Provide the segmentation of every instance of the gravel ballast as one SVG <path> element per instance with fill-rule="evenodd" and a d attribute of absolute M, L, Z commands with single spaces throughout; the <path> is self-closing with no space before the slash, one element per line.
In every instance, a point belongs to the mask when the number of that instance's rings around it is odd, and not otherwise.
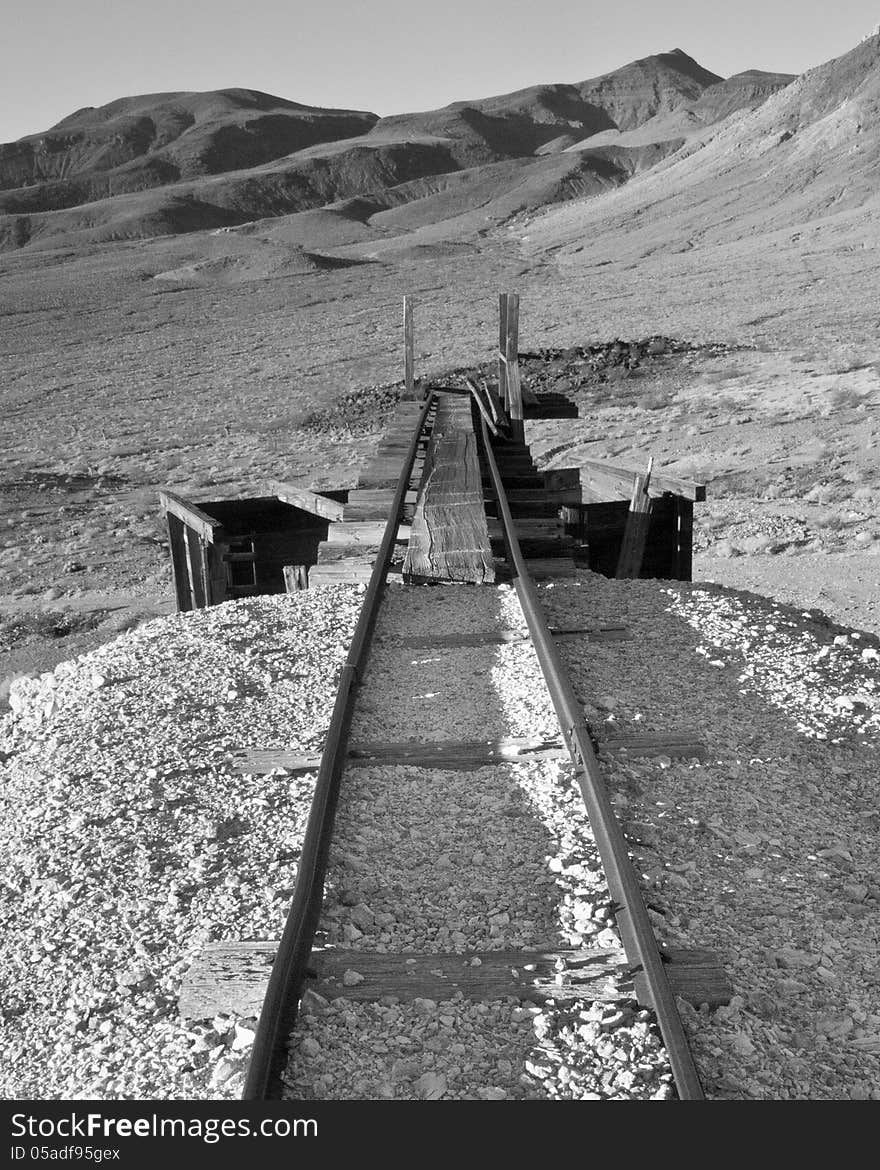
<path fill-rule="evenodd" d="M 37 680 L 16 680 L 0 731 L 2 889 L 0 1093 L 4 1098 L 231 1098 L 240 1094 L 255 1021 L 228 1016 L 187 1024 L 176 1013 L 181 979 L 204 944 L 216 939 L 277 939 L 289 904 L 315 776 L 241 776 L 231 765 L 236 748 L 321 748 L 338 676 L 363 593 L 358 587 L 324 587 L 288 597 L 261 598 L 151 622 Z M 581 570 L 575 578 L 538 587 L 550 623 L 568 626 L 626 622 L 635 634 L 631 642 L 559 642 L 591 727 L 599 734 L 690 728 L 707 746 L 704 761 L 600 757 L 661 939 L 677 946 L 712 947 L 734 984 L 735 1000 L 716 1011 L 682 1008 L 706 1094 L 715 1099 L 880 1099 L 880 889 L 876 766 L 880 711 L 877 642 L 760 598 L 679 582 L 611 581 Z M 567 764 L 537 760 L 465 772 L 373 766 L 345 778 L 319 941 L 352 949 L 462 952 L 518 947 L 619 946 L 578 790 Z M 671 1092 L 666 1058 L 650 1015 L 629 1002 L 541 1007 L 511 1001 L 323 1002 L 309 995 L 294 1038 L 289 1076 L 294 1097 L 662 1099 Z M 352 739 L 444 739 L 554 735 L 556 724 L 529 644 L 402 651 L 390 635 L 524 627 L 512 589 L 390 589 Z"/>

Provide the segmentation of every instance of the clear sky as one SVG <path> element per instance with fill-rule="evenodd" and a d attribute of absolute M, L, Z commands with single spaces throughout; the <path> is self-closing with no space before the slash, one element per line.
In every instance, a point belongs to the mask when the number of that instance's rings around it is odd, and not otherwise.
<path fill-rule="evenodd" d="M 307 104 L 371 110 L 381 115 L 429 108 L 542 83 L 579 81 L 611 70 L 645 55 L 678 47 L 723 77 L 750 68 L 799 73 L 851 49 L 880 21 L 880 0 L 726 0 L 720 6 L 705 0 L 432 0 L 227 0 L 0 0 L 0 143 L 43 130 L 80 107 L 101 105 L 118 97 L 151 92 L 242 87 L 258 89 Z"/>

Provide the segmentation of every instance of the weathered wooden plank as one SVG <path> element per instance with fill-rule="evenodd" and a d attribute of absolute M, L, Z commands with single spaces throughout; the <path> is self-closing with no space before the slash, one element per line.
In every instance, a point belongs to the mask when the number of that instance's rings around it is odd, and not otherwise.
<path fill-rule="evenodd" d="M 526 565 L 530 576 L 535 580 L 541 580 L 558 577 L 572 577 L 577 575 L 577 567 L 572 557 L 563 555 L 558 557 L 546 558 L 526 559 Z"/>
<path fill-rule="evenodd" d="M 438 396 L 437 409 L 416 504 L 403 572 L 405 581 L 418 582 L 453 581 L 475 583 L 492 583 L 495 577 L 494 560 L 488 535 L 476 440 L 473 428 L 470 400 L 443 393 Z"/>
<path fill-rule="evenodd" d="M 518 539 L 523 540 L 547 539 L 560 538 L 564 535 L 564 525 L 558 517 L 516 518 L 514 525 L 515 531 Z M 491 539 L 500 539 L 503 535 L 503 525 L 499 519 L 490 516 L 487 521 L 487 529 Z"/>
<path fill-rule="evenodd" d="M 284 502 L 320 517 L 333 521 L 337 521 L 342 519 L 344 504 L 312 492 L 299 486 L 277 481 L 272 483 L 271 487 L 277 498 Z"/>
<path fill-rule="evenodd" d="M 639 467 L 607 462 L 605 460 L 581 459 L 581 484 L 616 485 L 618 491 L 622 491 L 624 495 L 599 497 L 604 499 L 628 498 L 634 474 L 639 472 Z M 695 501 L 703 501 L 706 497 L 706 485 L 660 472 L 655 472 L 652 476 L 651 492 L 656 496 L 667 492 Z"/>
<path fill-rule="evenodd" d="M 414 298 L 410 296 L 404 296 L 404 348 L 405 390 L 408 397 L 412 397 L 414 393 L 415 382 L 414 375 Z"/>
<path fill-rule="evenodd" d="M 374 637 L 377 642 L 392 643 L 401 647 L 423 649 L 435 649 L 516 643 L 530 640 L 530 634 L 509 630 L 428 635 L 386 635 L 378 634 Z M 616 641 L 633 639 L 631 630 L 624 626 L 602 626 L 568 628 L 550 627 L 550 633 L 555 638 L 562 639 L 584 637 L 592 641 Z"/>
<path fill-rule="evenodd" d="M 636 474 L 633 487 L 630 506 L 618 560 L 616 574 L 616 578 L 636 578 L 640 576 L 646 540 L 650 522 L 652 502 L 649 493 L 649 489 L 653 459 L 649 459 L 646 474 Z"/>
<path fill-rule="evenodd" d="M 212 543 L 217 539 L 221 539 L 225 533 L 222 523 L 205 512 L 198 506 L 169 491 L 159 491 L 160 503 L 164 511 L 175 516 L 180 520 L 190 529 L 194 531 L 207 543 Z"/>
<path fill-rule="evenodd" d="M 334 544 L 378 546 L 382 541 L 387 521 L 376 520 L 366 521 L 340 521 L 329 526 L 326 543 Z M 401 524 L 398 528 L 397 535 L 397 541 L 405 541 L 409 539 L 410 531 L 410 525 Z"/>
<path fill-rule="evenodd" d="M 207 544 L 195 530 L 187 525 L 184 529 L 184 544 L 188 579 L 194 608 L 202 608 L 207 606 L 210 602 L 209 572 L 207 562 Z"/>
<path fill-rule="evenodd" d="M 519 293 L 512 293 L 507 295 L 506 308 L 504 364 L 506 371 L 508 398 L 508 411 L 510 419 L 510 430 L 512 437 L 522 439 L 524 434 L 522 390 L 518 356 Z"/>
<path fill-rule="evenodd" d="M 622 951 L 613 948 L 502 950 L 456 953 L 388 953 L 316 947 L 310 956 L 306 989 L 327 999 L 342 998 L 368 1002 L 392 995 L 406 1002 L 420 997 L 440 1002 L 459 994 L 468 999 L 481 1002 L 512 997 L 523 1002 L 612 1002 L 636 998 L 649 1005 L 642 973 L 629 967 Z M 260 1014 L 271 967 L 278 949 L 277 940 L 244 942 L 228 941 L 208 944 L 182 977 L 177 1009 L 183 1019 L 199 1020 L 232 1013 L 248 1019 Z M 676 948 L 662 951 L 672 991 L 696 1006 L 706 1003 L 713 1008 L 730 1002 L 734 990 L 712 951 Z"/>
<path fill-rule="evenodd" d="M 305 565 L 284 565 L 283 572 L 286 592 L 289 593 L 299 592 L 308 588 L 308 567 Z"/>
<path fill-rule="evenodd" d="M 499 336 L 498 359 L 498 373 L 499 395 L 502 407 L 505 413 L 509 413 L 509 392 L 507 374 L 507 341 L 508 293 L 499 293 Z"/>
<path fill-rule="evenodd" d="M 514 763 L 542 759 L 569 758 L 561 739 L 546 741 L 536 737 L 478 741 L 411 741 L 353 744 L 346 755 L 347 766 L 362 767 L 385 765 L 468 771 L 505 762 Z M 286 751 L 278 749 L 248 749 L 234 755 L 234 771 L 246 774 L 267 774 L 277 769 L 293 772 L 313 772 L 320 765 L 321 753 Z"/>
<path fill-rule="evenodd" d="M 343 517 L 344 521 L 355 520 L 387 519 L 394 497 L 394 491 L 390 489 L 356 489 L 349 492 L 349 501 L 344 505 Z M 418 494 L 414 491 L 408 491 L 404 498 L 405 504 L 414 505 Z"/>
<path fill-rule="evenodd" d="M 166 510 L 166 518 L 172 563 L 172 571 L 178 612 L 188 612 L 194 608 L 187 564 L 187 553 L 185 541 L 186 526 L 176 513 Z"/>
<path fill-rule="evenodd" d="M 695 758 L 704 759 L 707 755 L 707 747 L 700 735 L 691 729 L 675 729 L 664 732 L 648 732 L 637 734 L 617 734 L 605 737 L 600 740 L 600 750 L 612 754 L 625 753 L 631 756 L 651 757 L 664 755 L 673 758 Z"/>

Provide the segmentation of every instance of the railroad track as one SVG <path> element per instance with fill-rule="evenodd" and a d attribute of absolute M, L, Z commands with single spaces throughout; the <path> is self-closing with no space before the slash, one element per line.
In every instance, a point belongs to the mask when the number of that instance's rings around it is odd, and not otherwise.
<path fill-rule="evenodd" d="M 522 543 L 546 554 L 550 535 L 539 523 L 558 506 L 529 496 L 527 450 L 505 440 L 487 400 L 430 394 L 417 411 L 409 404 L 379 461 L 375 506 L 388 516 L 379 546 L 349 548 L 357 580 L 372 560 L 358 624 L 345 662 L 322 757 L 292 903 L 281 942 L 233 946 L 239 966 L 245 950 L 255 979 L 271 967 L 243 1096 L 247 1100 L 357 1096 L 457 1097 L 704 1097 L 676 1004 L 677 993 L 700 1003 L 712 998 L 712 963 L 701 953 L 666 954 L 658 948 L 622 833 L 608 799 L 591 737 L 555 644 L 559 637 L 619 637 L 621 629 L 551 631 L 544 616 Z M 243 761 L 242 770 L 314 769 L 317 760 L 276 752 Z M 396 572 L 415 582 L 447 573 L 457 584 L 432 589 L 388 587 Z M 565 814 L 542 814 L 561 784 Z M 347 542 L 370 516 L 344 524 Z M 337 542 L 332 580 L 347 561 Z M 389 461 L 399 470 L 392 490 L 386 481 Z M 476 485 L 461 463 L 481 469 Z M 408 526 L 409 548 L 399 540 L 402 525 Z M 433 506 L 434 534 L 423 523 Z M 457 463 L 452 487 L 443 477 Z M 542 556 L 537 572 L 553 574 Z M 485 534 L 473 531 L 482 514 Z"/>

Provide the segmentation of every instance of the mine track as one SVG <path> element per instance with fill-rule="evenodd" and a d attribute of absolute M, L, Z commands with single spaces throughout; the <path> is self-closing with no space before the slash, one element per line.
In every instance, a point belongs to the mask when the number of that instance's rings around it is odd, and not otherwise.
<path fill-rule="evenodd" d="M 280 944 L 259 944 L 274 955 L 243 1094 L 245 1100 L 270 1100 L 282 1097 L 289 1042 L 302 996 L 316 972 L 340 982 L 351 953 L 334 956 L 332 947 L 313 957 L 312 949 L 322 909 L 324 886 L 341 783 L 347 768 L 381 760 L 427 767 L 478 767 L 493 760 L 519 759 L 526 753 L 568 754 L 573 765 L 601 858 L 625 955 L 625 965 L 640 1004 L 653 1009 L 662 1036 L 679 1100 L 703 1099 L 703 1092 L 678 1010 L 667 957 L 659 949 L 620 825 L 610 803 L 590 733 L 547 623 L 520 542 L 493 445 L 487 412 L 473 408 L 473 432 L 495 504 L 509 578 L 516 592 L 559 723 L 559 737 L 552 743 L 467 744 L 411 743 L 384 749 L 348 743 L 353 713 L 368 673 L 368 657 L 405 506 L 411 516 L 414 465 L 426 442 L 438 406 L 432 393 L 422 405 L 402 457 L 402 468 L 388 508 L 388 515 L 340 682 L 320 764 L 292 902 Z M 511 980 L 511 964 L 531 958 L 531 987 L 548 996 L 574 994 L 591 999 L 589 979 L 579 985 L 577 968 L 590 969 L 590 952 L 569 953 L 566 964 L 574 973 L 574 987 L 560 988 L 558 955 L 481 951 L 481 980 L 494 984 L 497 995 L 535 998 L 530 988 Z M 428 994 L 441 976 L 450 988 L 460 988 L 470 972 L 470 951 L 425 956 L 372 954 L 373 966 L 385 964 L 386 984 L 408 959 L 406 974 Z M 444 629 L 438 613 L 437 630 L 429 640 L 452 643 L 464 636 Z M 480 636 L 488 642 L 512 640 L 506 632 L 487 630 Z"/>

